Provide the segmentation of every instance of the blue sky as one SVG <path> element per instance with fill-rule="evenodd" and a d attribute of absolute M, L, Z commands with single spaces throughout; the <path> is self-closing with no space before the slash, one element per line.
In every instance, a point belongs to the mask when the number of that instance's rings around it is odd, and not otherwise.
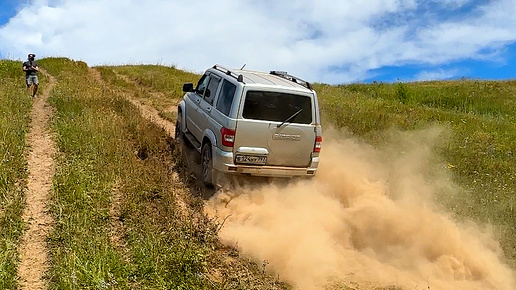
<path fill-rule="evenodd" d="M 247 69 L 264 71 L 283 70 L 313 82 L 322 82 L 334 84 L 354 82 L 467 79 L 516 79 L 516 0 L 367 0 L 305 0 L 289 1 L 219 0 L 215 1 L 195 0 L 147 0 L 81 0 L 0 0 L 0 58 L 23 60 L 30 51 L 39 57 L 62 56 L 85 61 L 90 65 L 147 64 L 173 65 L 179 68 L 200 72 L 216 63 L 238 68 L 245 64 Z"/>

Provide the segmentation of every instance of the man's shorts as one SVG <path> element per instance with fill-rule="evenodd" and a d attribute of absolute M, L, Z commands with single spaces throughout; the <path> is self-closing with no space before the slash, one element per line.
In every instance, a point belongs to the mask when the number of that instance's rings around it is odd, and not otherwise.
<path fill-rule="evenodd" d="M 32 85 L 33 84 L 39 84 L 38 78 L 37 75 L 27 75 L 26 78 L 26 82 L 28 86 Z"/>

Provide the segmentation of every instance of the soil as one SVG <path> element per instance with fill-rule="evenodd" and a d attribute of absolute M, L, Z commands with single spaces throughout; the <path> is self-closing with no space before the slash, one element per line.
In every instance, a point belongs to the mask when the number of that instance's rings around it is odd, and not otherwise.
<path fill-rule="evenodd" d="M 18 272 L 21 289 L 45 289 L 45 274 L 49 266 L 47 240 L 48 234 L 52 227 L 53 221 L 48 211 L 52 181 L 55 166 L 53 157 L 56 151 L 53 139 L 48 129 L 48 124 L 52 117 L 53 113 L 52 109 L 46 101 L 55 83 L 55 79 L 40 68 L 41 73 L 48 77 L 49 82 L 40 86 L 41 92 L 33 98 L 33 105 L 31 113 L 30 131 L 27 136 L 27 143 L 30 150 L 28 156 L 28 179 L 25 197 L 25 208 L 23 214 L 23 219 L 26 224 L 26 228 L 20 244 L 20 262 Z"/>

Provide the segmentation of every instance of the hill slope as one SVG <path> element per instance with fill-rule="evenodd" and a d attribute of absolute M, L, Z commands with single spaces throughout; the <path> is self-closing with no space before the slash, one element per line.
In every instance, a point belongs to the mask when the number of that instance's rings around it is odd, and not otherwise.
<path fill-rule="evenodd" d="M 308 251 L 315 253 L 312 260 L 300 261 L 307 251 L 282 256 L 303 243 L 306 236 L 316 238 L 319 229 L 331 226 L 323 223 L 299 229 L 307 236 L 287 235 L 297 225 L 293 220 L 274 233 L 275 227 L 283 222 L 277 215 L 265 218 L 272 224 L 262 228 L 262 220 L 252 220 L 258 210 L 252 197 L 263 196 L 263 189 L 249 189 L 241 196 L 231 196 L 221 208 L 217 201 L 228 196 L 203 191 L 186 165 L 186 160 L 171 138 L 166 124 L 175 120 L 175 107 L 182 97 L 181 87 L 184 82 L 197 82 L 198 75 L 162 66 L 126 66 L 89 68 L 85 63 L 62 58 L 48 58 L 38 62 L 57 81 L 48 100 L 55 112 L 51 124 L 57 148 L 50 207 L 55 224 L 49 239 L 49 287 L 54 288 L 171 288 L 194 289 L 290 289 L 286 282 L 305 290 L 320 277 L 311 275 L 327 267 L 325 252 L 311 246 Z M 356 84 L 341 86 L 316 85 L 324 120 L 326 154 L 345 155 L 341 162 L 333 165 L 332 172 L 322 170 L 320 181 L 333 176 L 324 186 L 334 186 L 334 181 L 364 170 L 357 167 L 363 156 L 374 164 L 390 164 L 385 201 L 401 208 L 408 204 L 402 218 L 418 220 L 428 204 L 437 204 L 430 216 L 437 220 L 450 218 L 450 228 L 465 224 L 471 220 L 483 225 L 490 224 L 503 252 L 502 261 L 516 266 L 515 170 L 516 114 L 513 110 L 516 96 L 516 81 L 496 82 L 464 80 L 455 82 L 432 82 L 401 84 Z M 0 285 L 10 289 L 16 287 L 17 247 L 23 223 L 21 217 L 27 165 L 24 150 L 31 99 L 26 98 L 16 62 L 1 61 L 0 107 L 5 111 L 0 127 L 4 133 L 0 155 L 14 157 L 2 159 L 3 191 L 1 233 L 3 237 Z M 346 221 L 354 224 L 350 257 L 371 251 L 382 255 L 375 263 L 387 262 L 395 252 L 398 257 L 421 247 L 412 243 L 417 235 L 417 225 L 401 243 L 398 236 L 385 241 L 403 223 L 393 218 L 393 227 L 383 220 L 385 228 L 372 228 L 362 220 Z M 403 278 L 391 273 L 386 280 L 370 276 L 371 282 L 364 281 L 352 266 L 345 279 L 338 277 L 327 289 L 416 289 L 410 284 L 403 283 Z M 288 207 L 308 210 L 300 204 L 302 189 L 292 185 L 283 190 L 280 199 L 296 198 L 273 212 L 291 213 Z M 493 283 L 491 270 L 478 265 L 478 273 L 454 277 L 452 282 Z M 432 187 L 432 194 L 411 195 L 417 200 L 406 203 L 400 192 L 415 183 L 421 188 Z M 252 236 L 268 228 L 273 235 L 255 246 L 244 238 Z M 244 236 L 230 230 L 247 226 L 249 221 L 253 222 L 255 232 L 248 230 Z M 347 196 L 337 202 L 350 214 L 352 199 Z M 308 216 L 294 216 L 296 220 L 322 218 L 321 212 L 311 211 Z M 381 174 L 369 168 L 366 173 L 371 182 L 381 180 Z M 496 259 L 499 254 L 495 243 L 482 248 Z M 315 189 L 306 196 L 319 196 L 310 207 L 326 199 Z M 398 165 L 422 157 L 424 163 L 406 167 Z M 380 207 L 371 212 L 364 211 L 367 218 L 385 214 Z M 205 210 L 215 209 L 225 215 L 219 220 Z M 362 188 L 354 179 L 346 192 Z M 328 208 L 324 208 L 326 221 L 335 216 Z M 465 253 L 463 264 L 477 263 Z M 503 263 L 492 267 L 506 273 Z M 49 79 L 41 74 L 42 89 Z M 147 109 L 153 121 L 144 118 Z M 414 134 L 424 141 L 414 143 Z M 491 235 L 480 226 L 481 235 Z M 335 235 L 342 235 L 344 228 L 340 227 Z M 263 248 L 267 243 L 276 247 Z M 421 150 L 424 154 L 410 155 Z"/>

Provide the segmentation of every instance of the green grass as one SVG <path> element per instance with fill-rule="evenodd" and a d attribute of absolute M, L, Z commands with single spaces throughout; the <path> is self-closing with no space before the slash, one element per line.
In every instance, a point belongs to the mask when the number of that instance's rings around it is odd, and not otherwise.
<path fill-rule="evenodd" d="M 500 236 L 501 245 L 511 265 L 516 266 L 516 161 L 514 148 L 516 148 L 516 81 L 493 81 L 461 80 L 458 81 L 384 84 L 355 84 L 336 86 L 318 84 L 314 87 L 319 93 L 322 110 L 326 125 L 333 125 L 339 128 L 345 128 L 357 136 L 377 146 L 381 146 L 389 142 L 389 129 L 407 131 L 426 128 L 436 125 L 443 127 L 449 132 L 437 150 L 440 163 L 449 168 L 455 181 L 465 190 L 454 196 L 440 195 L 438 201 L 454 213 L 457 217 L 495 225 Z"/>
<path fill-rule="evenodd" d="M 114 80 L 113 85 L 101 83 L 89 74 L 85 63 L 58 58 L 39 61 L 58 80 L 49 101 L 56 109 L 54 124 L 58 149 L 57 172 L 53 182 L 53 212 L 56 225 L 50 236 L 51 246 L 51 289 L 109 288 L 156 289 L 222 289 L 222 285 L 232 285 L 230 274 L 221 281 L 209 281 L 207 272 L 214 267 L 230 267 L 215 263 L 218 258 L 215 249 L 221 247 L 216 238 L 216 225 L 203 213 L 201 200 L 192 196 L 186 201 L 191 210 L 184 212 L 178 211 L 175 191 L 189 191 L 183 182 L 173 182 L 171 175 L 176 163 L 180 161 L 174 148 L 175 143 L 163 130 L 140 116 L 138 110 L 123 95 L 136 89 L 127 86 L 122 91 Z M 113 214 L 113 203 L 116 196 L 119 201 L 119 214 Z M 103 78 L 117 77 L 108 70 L 101 69 Z M 239 282 L 246 280 L 235 278 Z"/>
<path fill-rule="evenodd" d="M 445 129 L 445 133 L 435 149 L 437 153 L 436 166 L 445 167 L 451 172 L 454 181 L 463 189 L 460 193 L 444 191 L 437 196 L 437 201 L 453 213 L 459 219 L 472 219 L 481 223 L 490 223 L 496 227 L 502 246 L 510 264 L 516 267 L 516 162 L 515 154 L 516 138 L 516 81 L 499 81 L 459 80 L 406 83 L 396 83 L 354 84 L 335 86 L 315 83 L 315 88 L 319 95 L 324 127 L 344 128 L 355 136 L 375 146 L 384 146 L 392 142 L 392 129 L 403 132 L 438 126 Z M 124 66 L 109 68 L 118 74 L 127 76 L 136 82 L 135 86 L 150 87 L 156 91 L 171 91 L 174 87 L 177 91 L 174 97 L 183 95 L 179 90 L 184 82 L 196 82 L 200 76 L 188 73 L 182 74 L 173 68 L 155 66 Z M 170 76 L 175 74 L 182 75 L 177 78 Z"/>
<path fill-rule="evenodd" d="M 187 203 L 197 214 L 182 215 L 178 210 L 174 191 L 190 191 L 185 182 L 173 182 L 170 175 L 181 161 L 164 131 L 141 117 L 137 109 L 125 98 L 128 94 L 158 109 L 161 114 L 171 120 L 170 106 L 176 106 L 182 97 L 181 87 L 184 82 L 197 82 L 199 76 L 170 67 L 144 66 L 96 67 L 105 83 L 100 83 L 90 74 L 86 63 L 62 58 L 47 58 L 38 63 L 58 80 L 49 100 L 55 111 L 52 125 L 58 149 L 57 164 L 52 191 L 52 212 L 56 224 L 50 235 L 51 254 L 50 289 L 131 289 L 254 289 L 261 285 L 241 273 L 255 273 L 252 265 L 233 274 L 216 251 L 222 247 L 216 240 L 215 226 L 201 213 L 202 202 L 193 196 Z M 435 165 L 447 169 L 463 190 L 452 194 L 445 189 L 436 197 L 436 201 L 460 219 L 469 219 L 494 225 L 509 264 L 516 267 L 516 160 L 513 152 L 516 147 L 516 81 L 497 81 L 461 80 L 445 82 L 354 84 L 338 86 L 315 84 L 320 100 L 324 127 L 344 128 L 358 138 L 378 147 L 387 146 L 392 140 L 392 129 L 403 132 L 439 126 L 448 131 L 437 144 Z M 25 136 L 28 130 L 31 101 L 26 94 L 19 62 L 0 61 L 0 130 L 2 134 L 0 180 L 1 197 L 0 288 L 16 288 L 17 249 L 22 230 L 23 190 L 27 173 Z M 221 267 L 220 273 L 228 273 L 221 281 L 208 281 L 208 271 L 214 267 Z M 113 203 L 116 196 L 119 201 L 119 213 L 113 216 Z M 42 89 L 48 80 L 40 74 Z"/>
<path fill-rule="evenodd" d="M 25 188 L 27 173 L 26 144 L 26 135 L 28 131 L 30 111 L 32 102 L 26 91 L 23 71 L 21 69 L 21 62 L 0 60 L 0 180 L 0 289 L 13 289 L 17 287 L 16 274 L 16 269 L 18 262 L 17 249 L 23 228 L 22 213 L 24 204 L 23 197 L 23 189 Z"/>
<path fill-rule="evenodd" d="M 457 219 L 472 219 L 480 223 L 494 225 L 509 264 L 516 268 L 516 161 L 514 149 L 516 145 L 516 81 L 499 81 L 460 80 L 456 81 L 436 81 L 432 82 L 356 84 L 333 86 L 322 84 L 315 84 L 315 88 L 319 95 L 324 127 L 344 128 L 355 136 L 377 147 L 386 146 L 392 141 L 392 130 L 403 132 L 424 129 L 435 126 L 443 127 L 445 132 L 437 144 L 435 166 L 446 169 L 451 173 L 453 180 L 463 189 L 459 192 L 451 192 L 445 188 L 437 196 L 436 201 L 455 215 Z M 136 81 L 136 85 L 152 88 L 157 91 L 169 91 L 173 87 L 180 89 L 184 82 L 197 82 L 198 75 L 184 75 L 184 79 L 174 79 L 164 71 L 178 73 L 174 69 L 156 66 L 124 66 L 110 68 L 120 74 L 125 75 Z M 178 90 L 177 95 L 183 95 Z"/>
<path fill-rule="evenodd" d="M 169 141 L 163 131 L 140 117 L 136 108 L 109 88 L 103 86 L 90 77 L 85 64 L 64 59 L 47 59 L 40 62 L 58 81 L 49 103 L 56 107 L 55 126 L 59 155 L 57 173 L 54 182 L 54 200 L 53 211 L 56 221 L 56 226 L 50 237 L 52 248 L 52 288 L 147 288 L 208 289 L 208 283 L 199 273 L 204 272 L 205 258 L 205 241 L 209 236 L 209 228 L 198 229 L 191 222 L 178 220 L 175 212 L 174 187 L 169 178 L 172 153 Z M 110 238 L 114 233 L 110 212 L 114 191 L 121 196 L 120 217 L 124 226 L 121 245 L 114 244 Z M 137 152 L 145 152 L 144 160 Z"/>
<path fill-rule="evenodd" d="M 171 99 L 179 100 L 183 97 L 182 86 L 183 83 L 196 81 L 201 77 L 198 74 L 187 72 L 175 68 L 156 65 L 140 65 L 136 66 L 122 66 L 110 67 L 117 73 L 127 76 L 132 80 L 145 87 L 149 87 L 164 94 Z"/>
<path fill-rule="evenodd" d="M 175 121 L 176 113 L 171 110 L 181 101 L 183 96 L 182 87 L 183 83 L 188 82 L 196 82 L 200 77 L 200 75 L 180 70 L 173 67 L 168 67 L 156 65 L 139 65 L 135 66 L 127 65 L 125 66 L 103 66 L 95 68 L 101 72 L 103 79 L 119 88 L 124 88 L 136 97 L 145 101 L 145 103 L 152 106 L 158 110 L 160 116 L 170 121 Z"/>

